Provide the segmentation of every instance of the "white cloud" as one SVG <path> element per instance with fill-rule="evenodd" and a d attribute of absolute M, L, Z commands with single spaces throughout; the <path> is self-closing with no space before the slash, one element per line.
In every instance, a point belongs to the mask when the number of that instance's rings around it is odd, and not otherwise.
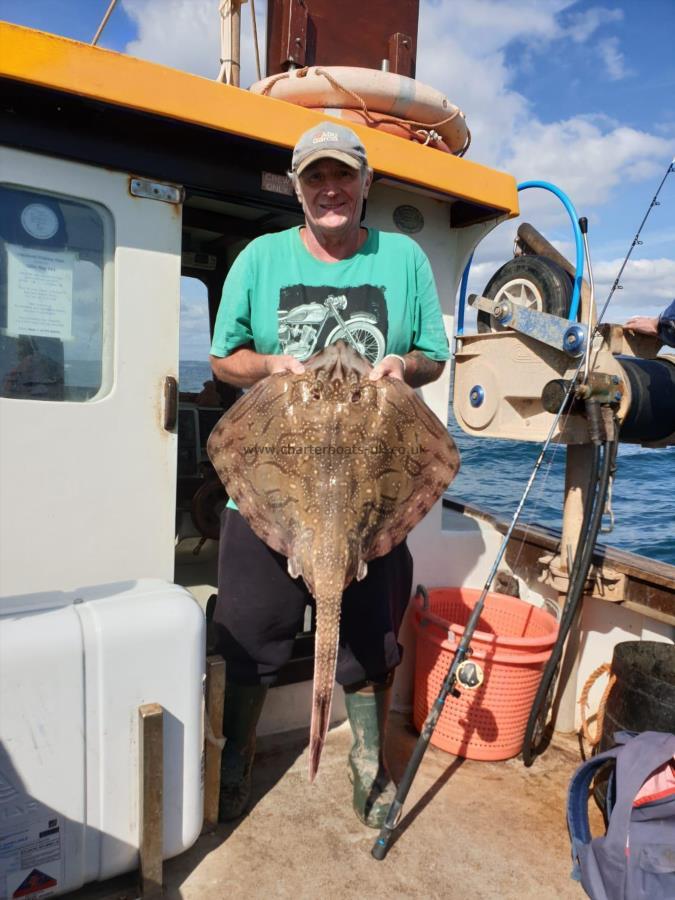
<path fill-rule="evenodd" d="M 584 43 L 603 25 L 619 22 L 623 20 L 623 11 L 619 9 L 609 9 L 602 7 L 592 7 L 580 13 L 574 13 L 570 15 L 567 26 L 564 30 L 565 35 L 577 43 Z"/>
<path fill-rule="evenodd" d="M 533 117 L 527 123 L 526 128 L 519 129 L 509 148 L 508 168 L 519 178 L 528 177 L 553 181 L 574 197 L 583 197 L 587 206 L 601 205 L 609 199 L 614 188 L 623 180 L 638 181 L 654 177 L 663 170 L 663 160 L 668 158 L 673 146 L 671 141 L 625 126 L 603 127 L 603 122 L 585 117 L 576 117 L 562 121 L 545 124 Z"/>
<path fill-rule="evenodd" d="M 619 42 L 617 37 L 610 37 L 599 42 L 596 49 L 600 58 L 604 63 L 607 74 L 611 80 L 620 80 L 633 73 L 627 68 L 623 54 L 619 49 Z"/>
<path fill-rule="evenodd" d="M 527 43 L 571 38 L 578 42 L 589 39 L 599 26 L 620 20 L 622 12 L 595 7 L 576 15 L 565 28 L 559 21 L 561 13 L 574 4 L 560 0 L 533 3 L 526 0 L 505 0 L 499 3 L 477 0 L 471 4 L 425 6 L 420 17 L 418 76 L 421 81 L 437 86 L 464 109 L 474 138 L 471 157 L 514 173 L 519 178 L 551 180 L 591 205 L 604 203 L 623 179 L 640 180 L 654 175 L 675 147 L 674 141 L 609 121 L 602 116 L 543 121 L 535 114 L 525 95 L 515 88 L 515 67 L 507 62 L 506 50 L 516 42 Z M 627 73 L 615 37 L 604 40 L 605 62 L 614 78 Z"/>
<path fill-rule="evenodd" d="M 137 27 L 138 36 L 124 48 L 127 53 L 212 79 L 217 77 L 220 67 L 220 17 L 216 0 L 123 0 L 122 6 Z M 241 84 L 247 86 L 256 80 L 251 19 L 251 2 L 243 4 L 241 15 L 241 55 L 242 61 Z M 262 64 L 264 69 L 266 22 L 265 5 L 259 2 L 256 7 L 258 37 Z"/>
<path fill-rule="evenodd" d="M 629 260 L 620 281 L 623 289 L 614 293 L 607 315 L 609 321 L 623 321 L 631 315 L 658 315 L 675 296 L 675 260 L 666 258 Z M 623 259 L 615 259 L 598 262 L 594 269 L 596 284 L 596 294 L 600 306 L 602 306 L 619 272 Z"/>

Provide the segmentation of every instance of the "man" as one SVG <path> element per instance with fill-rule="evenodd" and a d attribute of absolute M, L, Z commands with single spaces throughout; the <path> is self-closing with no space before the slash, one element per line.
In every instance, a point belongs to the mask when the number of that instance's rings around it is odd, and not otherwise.
<path fill-rule="evenodd" d="M 675 347 L 675 299 L 658 317 L 635 316 L 630 318 L 623 327 L 628 330 L 643 334 L 659 337 L 663 343 L 671 347 Z"/>
<path fill-rule="evenodd" d="M 263 377 L 282 372 L 303 373 L 303 361 L 349 331 L 374 365 L 370 378 L 392 377 L 416 387 L 439 378 L 449 351 L 431 268 L 422 250 L 410 238 L 361 226 L 362 210 L 373 179 L 364 148 L 354 131 L 326 121 L 301 136 L 294 150 L 290 176 L 305 216 L 305 226 L 257 238 L 241 252 L 227 276 L 213 336 L 211 363 L 216 378 L 245 389 Z M 289 657 L 310 596 L 303 582 L 287 575 L 286 560 L 258 539 L 235 508 L 225 509 L 221 524 L 218 599 L 214 615 L 221 651 L 227 662 L 220 819 L 225 820 L 240 816 L 248 804 L 256 727 L 268 686 Z M 385 726 L 394 670 L 401 658 L 396 638 L 411 591 L 412 561 L 405 542 L 385 556 L 370 563 L 367 578 L 348 587 L 343 596 L 337 681 L 344 686 L 347 710 L 355 739 L 349 758 L 355 811 L 364 824 L 380 828 L 395 792 L 383 755 Z"/>

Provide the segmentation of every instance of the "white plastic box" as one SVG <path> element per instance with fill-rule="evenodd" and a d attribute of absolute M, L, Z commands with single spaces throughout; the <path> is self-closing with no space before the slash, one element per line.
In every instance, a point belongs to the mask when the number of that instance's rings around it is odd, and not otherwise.
<path fill-rule="evenodd" d="M 138 865 L 139 805 L 138 706 L 158 702 L 164 709 L 164 853 L 165 859 L 188 849 L 201 831 L 203 808 L 202 759 L 203 737 L 204 615 L 190 593 L 175 585 L 151 579 L 98 586 L 71 592 L 0 598 L 0 898 L 53 896 L 132 869 Z"/>

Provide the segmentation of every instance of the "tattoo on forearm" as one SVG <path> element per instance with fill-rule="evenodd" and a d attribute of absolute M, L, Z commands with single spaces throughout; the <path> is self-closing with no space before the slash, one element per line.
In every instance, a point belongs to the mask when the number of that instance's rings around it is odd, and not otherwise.
<path fill-rule="evenodd" d="M 405 381 L 412 387 L 417 388 L 434 381 L 440 376 L 446 363 L 433 360 L 420 351 L 416 350 L 405 355 L 406 363 L 409 361 L 413 364 L 407 368 Z"/>

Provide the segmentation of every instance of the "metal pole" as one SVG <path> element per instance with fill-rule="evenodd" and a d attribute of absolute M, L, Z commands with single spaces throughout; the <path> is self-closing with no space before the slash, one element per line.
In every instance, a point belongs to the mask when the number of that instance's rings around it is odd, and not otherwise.
<path fill-rule="evenodd" d="M 589 482 L 589 475 L 593 453 L 593 447 L 590 443 L 579 445 L 568 445 L 566 453 L 565 491 L 563 511 L 560 564 L 560 568 L 565 571 L 569 580 L 571 573 L 568 561 L 575 557 L 584 516 L 584 509 L 588 493 L 595 488 Z M 565 679 L 561 678 L 559 683 L 563 686 L 558 706 L 555 726 L 558 731 L 569 732 L 574 730 L 576 710 L 576 679 L 578 668 L 579 631 L 575 630 L 568 638 L 565 658 L 563 664 Z M 559 605 L 562 611 L 567 594 L 559 594 Z"/>
<path fill-rule="evenodd" d="M 91 43 L 92 47 L 93 46 L 97 45 L 99 39 L 112 13 L 117 2 L 117 0 L 111 0 L 111 1 L 105 14 Z"/>
<path fill-rule="evenodd" d="M 231 17 L 231 37 L 230 84 L 240 87 L 240 64 L 241 56 L 240 49 L 241 27 L 241 6 L 239 0 L 232 0 Z"/>

